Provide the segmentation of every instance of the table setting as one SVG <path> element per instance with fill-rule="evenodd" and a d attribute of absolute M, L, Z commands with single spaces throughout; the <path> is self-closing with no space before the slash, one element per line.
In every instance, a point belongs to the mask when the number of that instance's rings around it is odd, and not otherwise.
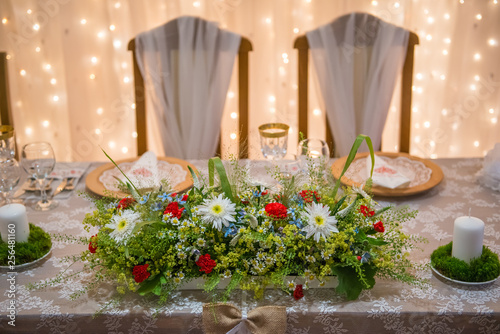
<path fill-rule="evenodd" d="M 327 144 L 321 140 L 304 140 L 298 145 L 295 160 L 284 160 L 288 149 L 282 140 L 289 130 L 279 124 L 272 136 L 263 135 L 261 161 L 184 160 L 158 156 L 150 152 L 136 158 L 106 163 L 55 163 L 41 174 L 33 173 L 36 183 L 24 178 L 8 191 L 12 202 L 0 207 L 0 232 L 4 243 L 9 244 L 9 229 L 15 225 L 16 243 L 25 244 L 36 226 L 38 240 L 49 237 L 49 251 L 24 264 L 8 263 L 0 268 L 1 280 L 16 279 L 13 299 L 6 292 L 0 300 L 0 308 L 7 311 L 12 299 L 16 301 L 15 325 L 25 331 L 43 332 L 129 328 L 134 332 L 168 328 L 174 333 L 218 333 L 242 330 L 258 333 L 260 328 L 283 332 L 352 330 L 382 332 L 441 331 L 453 333 L 476 331 L 495 332 L 500 326 L 498 302 L 500 298 L 497 232 L 499 193 L 479 180 L 495 159 L 452 159 L 427 160 L 407 155 L 376 152 L 356 153 L 358 147 L 370 137 L 358 136 L 349 156 L 331 160 Z M 456 278 L 441 259 L 446 258 L 458 259 L 472 268 L 482 255 L 488 255 L 489 276 L 470 281 Z M 46 204 L 45 210 L 37 209 L 43 201 L 43 190 L 33 191 L 35 184 L 40 187 L 50 184 L 46 201 L 57 201 L 58 205 Z M 452 244 L 454 248 L 440 258 L 433 259 L 439 249 Z M 0 320 L 0 328 L 11 329 L 8 318 Z M 275 123 L 263 126 L 264 131 L 274 127 Z"/>

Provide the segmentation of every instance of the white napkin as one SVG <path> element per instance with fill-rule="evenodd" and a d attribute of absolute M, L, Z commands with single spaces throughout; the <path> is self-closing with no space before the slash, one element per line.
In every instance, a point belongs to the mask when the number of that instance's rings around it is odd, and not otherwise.
<path fill-rule="evenodd" d="M 384 158 L 379 156 L 375 155 L 375 162 L 372 179 L 373 181 L 373 185 L 380 186 L 392 189 L 398 188 L 402 188 L 406 187 L 410 184 L 411 180 L 399 172 L 393 167 L 384 160 Z M 366 161 L 367 175 L 370 175 L 370 171 L 372 165 L 370 156 L 368 156 Z"/>
<path fill-rule="evenodd" d="M 479 182 L 485 186 L 490 188 L 494 190 L 500 191 L 500 143 L 496 143 L 493 149 L 489 151 L 486 155 L 484 159 L 483 165 L 483 169 L 479 171 L 477 175 Z"/>
<path fill-rule="evenodd" d="M 148 151 L 142 155 L 140 159 L 135 162 L 130 169 L 128 169 L 125 173 L 132 183 L 139 189 L 155 188 L 159 188 L 161 184 L 161 180 L 165 179 L 165 175 L 160 175 L 158 168 L 158 161 L 156 156 L 154 152 Z M 129 181 L 121 174 L 118 178 L 125 183 Z"/>

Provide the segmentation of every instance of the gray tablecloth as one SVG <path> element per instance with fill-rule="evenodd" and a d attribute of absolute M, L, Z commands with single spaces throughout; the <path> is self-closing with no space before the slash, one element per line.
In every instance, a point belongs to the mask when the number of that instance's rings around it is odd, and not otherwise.
<path fill-rule="evenodd" d="M 247 311 L 261 305 L 283 305 L 287 307 L 287 333 L 500 333 L 500 287 L 498 282 L 485 287 L 471 287 L 451 285 L 438 279 L 429 271 L 423 275 L 430 283 L 428 287 L 421 289 L 390 281 L 378 280 L 373 290 L 363 292 L 357 301 L 348 301 L 329 289 L 306 290 L 304 298 L 298 301 L 277 291 L 268 290 L 264 299 L 254 300 L 250 293 L 235 291 L 231 302 Z M 180 291 L 167 303 L 158 307 L 157 300 L 128 294 L 118 304 L 112 303 L 103 315 L 93 319 L 94 313 L 111 300 L 115 293 L 113 284 L 102 285 L 76 300 L 70 300 L 69 295 L 79 289 L 90 279 L 90 275 L 77 276 L 54 287 L 33 291 L 26 290 L 26 284 L 52 278 L 62 271 L 69 273 L 77 272 L 82 265 L 60 262 L 63 257 L 81 252 L 85 247 L 55 240 L 51 255 L 39 265 L 16 273 L 16 327 L 8 326 L 7 309 L 9 305 L 7 273 L 0 274 L 0 332 L 36 333 L 202 333 L 201 313 L 203 304 L 211 300 L 200 291 Z M 452 241 L 454 218 L 468 214 L 470 208 L 474 216 L 481 218 L 486 223 L 484 243 L 494 252 L 500 253 L 500 209 L 500 193 L 483 187 L 476 182 L 475 174 L 481 167 L 482 159 L 445 159 L 436 161 L 446 176 L 442 183 L 427 193 L 399 199 L 375 199 L 382 203 L 407 204 L 420 211 L 417 218 L 405 225 L 407 232 L 425 237 L 429 240 L 422 251 L 415 251 L 410 254 L 414 262 L 428 262 L 433 249 Z M 86 237 L 91 235 L 82 228 L 81 222 L 85 214 L 91 210 L 91 202 L 75 193 L 70 199 L 61 201 L 59 208 L 49 212 L 28 211 L 30 221 L 50 232 Z M 248 162 L 255 178 L 265 178 L 265 162 Z M 201 170 L 206 170 L 206 161 L 192 161 Z M 77 187 L 81 190 L 85 189 L 83 179 Z"/>

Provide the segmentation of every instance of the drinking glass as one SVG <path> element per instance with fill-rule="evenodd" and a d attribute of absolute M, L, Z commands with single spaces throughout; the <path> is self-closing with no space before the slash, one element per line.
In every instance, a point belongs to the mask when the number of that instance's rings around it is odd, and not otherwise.
<path fill-rule="evenodd" d="M 15 159 L 9 159 L 0 161 L 0 192 L 3 198 L 3 204 L 8 204 L 12 201 L 10 199 L 11 191 L 18 185 L 21 175 L 21 170 L 18 163 Z"/>
<path fill-rule="evenodd" d="M 37 182 L 41 192 L 41 199 L 31 205 L 32 208 L 39 211 L 46 211 L 57 207 L 58 202 L 47 197 L 46 188 L 46 177 L 51 173 L 55 166 L 55 156 L 52 148 L 50 144 L 46 142 L 37 142 L 33 143 L 30 143 L 23 146 L 21 164 L 28 175 L 34 178 Z"/>
<path fill-rule="evenodd" d="M 305 139 L 300 141 L 298 146 L 298 150 L 296 158 L 303 169 L 306 170 L 317 167 L 325 168 L 330 156 L 330 153 L 328 145 L 325 141 L 318 139 Z"/>
<path fill-rule="evenodd" d="M 15 143 L 14 130 L 12 126 L 8 125 L 0 125 L 0 161 L 3 161 L 15 158 Z"/>
<path fill-rule="evenodd" d="M 287 152 L 288 134 L 289 126 L 285 124 L 279 123 L 267 123 L 259 126 L 260 141 L 262 154 L 266 159 L 273 160 L 277 160 L 281 159 L 285 156 Z"/>

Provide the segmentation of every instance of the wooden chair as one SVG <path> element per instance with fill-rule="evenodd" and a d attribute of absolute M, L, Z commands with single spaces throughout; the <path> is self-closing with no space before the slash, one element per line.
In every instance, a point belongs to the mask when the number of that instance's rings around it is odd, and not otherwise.
<path fill-rule="evenodd" d="M 411 113 L 412 84 L 414 57 L 414 49 L 415 45 L 419 44 L 419 38 L 415 33 L 410 32 L 409 36 L 406 56 L 403 67 L 402 74 L 401 101 L 400 135 L 399 146 L 400 152 L 409 153 L 410 145 Z M 308 136 L 308 76 L 309 52 L 309 45 L 306 35 L 296 37 L 293 48 L 298 49 L 298 130 L 304 134 L 306 139 Z M 331 157 L 334 155 L 334 140 L 327 118 L 326 123 L 326 141 L 330 147 Z"/>
<path fill-rule="evenodd" d="M 242 36 L 238 53 L 238 75 L 239 129 L 240 133 L 239 138 L 239 159 L 248 158 L 248 135 L 249 131 L 248 127 L 249 121 L 248 113 L 249 95 L 249 52 L 253 50 L 251 41 Z M 146 113 L 145 93 L 144 80 L 137 63 L 135 47 L 135 38 L 128 43 L 128 50 L 133 52 L 133 57 L 136 115 L 137 139 L 138 156 L 147 151 Z M 219 144 L 216 155 L 221 156 L 221 138 L 219 138 Z"/>
<path fill-rule="evenodd" d="M 0 52 L 0 117 L 2 125 L 9 125 L 13 126 L 13 118 L 10 101 L 10 97 L 8 81 L 7 53 L 3 52 Z"/>

